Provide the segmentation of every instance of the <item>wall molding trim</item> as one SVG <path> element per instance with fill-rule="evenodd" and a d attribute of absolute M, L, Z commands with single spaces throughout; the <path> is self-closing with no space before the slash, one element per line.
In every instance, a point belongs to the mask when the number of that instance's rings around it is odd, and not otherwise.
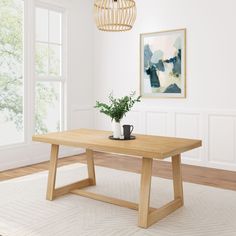
<path fill-rule="evenodd" d="M 183 163 L 193 165 L 236 171 L 236 110 L 204 109 L 173 108 L 144 106 L 136 106 L 132 111 L 128 113 L 122 122 L 127 123 L 134 124 L 136 133 L 169 136 L 176 136 L 180 137 L 202 139 L 203 143 L 203 147 L 183 154 Z M 50 146 L 45 147 L 44 145 L 31 143 L 4 148 L 0 150 L 1 157 L 0 164 L 0 171 L 38 163 L 49 160 L 50 150 Z M 110 120 L 100 113 L 91 105 L 77 106 L 70 106 L 70 129 L 87 128 L 91 128 L 111 130 Z M 85 152 L 83 149 L 76 149 L 65 147 L 61 148 L 60 157 L 75 155 Z"/>
<path fill-rule="evenodd" d="M 204 145 L 200 148 L 183 154 L 183 163 L 188 164 L 208 167 L 234 171 L 236 171 L 236 110 L 213 109 L 199 108 L 195 109 L 181 108 L 173 108 L 145 106 L 137 105 L 132 111 L 128 113 L 124 121 L 126 123 L 134 124 L 136 133 L 149 134 L 165 136 L 201 139 Z M 99 114 L 95 112 L 95 119 L 101 122 L 96 122 L 95 128 L 107 129 L 110 130 L 110 124 Z"/>
<path fill-rule="evenodd" d="M 31 139 L 24 143 L 5 146 L 0 148 L 0 171 L 6 170 L 34 164 L 42 162 L 49 160 L 50 154 L 50 145 L 32 142 Z M 68 125 L 67 129 L 90 128 L 94 128 L 94 115 L 93 106 L 88 105 L 80 106 L 73 105 L 69 107 Z M 63 157 L 76 155 L 84 152 L 84 149 L 71 148 L 62 146 L 60 148 L 59 157 Z"/>
<path fill-rule="evenodd" d="M 1 161 L 0 164 L 0 171 L 17 168 L 19 167 L 26 166 L 43 162 L 48 161 L 50 158 L 50 151 L 49 146 L 46 150 L 45 148 L 44 151 L 38 155 L 36 155 L 32 157 L 31 155 L 29 156 L 27 155 L 20 159 L 19 156 L 17 159 L 16 157 L 12 158 L 11 157 L 11 161 L 7 160 Z M 59 158 L 62 158 L 71 156 L 78 155 L 85 152 L 85 150 L 81 148 L 74 148 L 60 147 Z M 44 147 L 40 147 L 41 151 L 43 148 Z"/>

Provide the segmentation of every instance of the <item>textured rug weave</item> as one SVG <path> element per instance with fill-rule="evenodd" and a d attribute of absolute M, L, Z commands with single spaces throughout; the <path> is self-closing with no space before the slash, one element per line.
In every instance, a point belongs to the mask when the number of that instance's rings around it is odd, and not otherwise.
<path fill-rule="evenodd" d="M 47 180 L 47 172 L 42 172 L 8 181 L 0 182 L 0 235 L 5 236 L 128 236 L 132 235 L 141 236 L 217 236 L 236 236 L 236 192 L 198 185 L 186 183 L 184 184 L 185 206 L 151 227 L 145 230 L 137 227 L 137 211 L 132 210 L 101 202 L 71 194 L 61 197 L 51 202 L 45 200 L 45 196 Z M 101 167 L 96 167 L 97 181 L 97 186 L 89 187 L 91 191 L 131 201 L 138 202 L 140 178 L 138 174 L 110 169 Z M 164 179 L 153 177 L 152 182 L 151 205 L 154 207 L 158 207 L 169 201 L 173 198 L 172 187 L 172 181 Z M 60 186 L 86 177 L 86 166 L 79 164 L 66 166 L 59 169 L 57 182 L 59 187 Z"/>

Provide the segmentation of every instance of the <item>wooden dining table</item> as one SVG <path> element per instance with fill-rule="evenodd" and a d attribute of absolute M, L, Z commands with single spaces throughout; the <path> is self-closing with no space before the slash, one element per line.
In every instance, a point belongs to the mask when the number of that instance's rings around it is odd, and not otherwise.
<path fill-rule="evenodd" d="M 31 140 L 51 144 L 51 152 L 49 172 L 46 198 L 51 201 L 57 197 L 70 193 L 120 206 L 129 208 L 138 211 L 138 227 L 147 228 L 173 212 L 184 205 L 181 165 L 181 153 L 200 147 L 202 144 L 201 140 L 158 136 L 137 134 L 135 140 L 111 140 L 107 137 L 111 136 L 111 132 L 91 129 L 79 129 L 33 136 Z M 94 151 L 122 154 L 129 156 L 134 156 L 142 158 L 142 164 L 139 202 L 135 203 L 87 191 L 85 187 L 96 185 L 96 180 L 94 164 Z M 59 147 L 60 145 L 72 147 L 78 147 L 86 150 L 88 178 L 79 181 L 59 188 L 55 188 Z M 150 196 L 153 160 L 163 160 L 171 156 L 172 164 L 174 199 L 165 205 L 159 208 L 150 207 Z"/>

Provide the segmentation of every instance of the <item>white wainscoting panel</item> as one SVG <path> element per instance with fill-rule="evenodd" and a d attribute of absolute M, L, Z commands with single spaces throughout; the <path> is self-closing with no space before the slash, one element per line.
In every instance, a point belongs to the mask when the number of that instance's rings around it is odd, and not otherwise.
<path fill-rule="evenodd" d="M 235 163 L 236 158 L 235 157 L 235 145 L 236 143 L 235 138 L 236 134 L 235 129 L 235 117 L 233 116 L 209 115 L 209 160 L 212 161 L 227 163 Z"/>
<path fill-rule="evenodd" d="M 176 113 L 175 118 L 175 136 L 178 137 L 186 138 L 201 139 L 200 134 L 200 114 L 180 113 Z M 195 149 L 193 150 L 185 153 L 184 152 L 182 156 L 195 159 L 200 159 L 200 149 Z"/>
<path fill-rule="evenodd" d="M 0 171 L 19 167 L 33 164 L 49 160 L 50 154 L 50 145 L 48 144 L 36 143 L 31 141 L 31 139 L 23 144 L 9 146 L 0 148 Z M 94 111 L 92 106 L 77 107 L 73 106 L 70 110 L 70 116 L 68 116 L 68 129 L 87 128 L 94 128 Z M 75 155 L 85 151 L 79 148 L 64 147 L 60 147 L 59 157 Z"/>
<path fill-rule="evenodd" d="M 122 121 L 122 125 L 125 124 L 129 124 L 134 126 L 134 131 L 132 132 L 137 133 L 144 133 L 142 132 L 141 117 L 141 113 L 138 111 L 130 111 L 127 115 Z"/>
<path fill-rule="evenodd" d="M 168 113 L 164 112 L 147 112 L 146 115 L 146 133 L 152 135 L 166 136 L 167 134 L 168 117 Z"/>
<path fill-rule="evenodd" d="M 134 124 L 136 133 L 141 133 L 155 135 L 173 136 L 187 138 L 202 139 L 202 147 L 182 154 L 183 158 L 183 163 L 203 166 L 231 170 L 236 171 L 236 111 L 234 110 L 227 111 L 223 110 L 199 109 L 164 108 L 138 106 L 126 115 L 127 116 L 122 123 Z M 96 110 L 95 115 L 95 128 L 111 130 L 110 121 L 104 115 L 100 114 Z"/>

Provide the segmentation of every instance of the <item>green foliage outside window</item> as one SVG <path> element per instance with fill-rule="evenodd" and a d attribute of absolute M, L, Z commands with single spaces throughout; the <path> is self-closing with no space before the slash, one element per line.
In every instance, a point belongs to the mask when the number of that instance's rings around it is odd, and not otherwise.
<path fill-rule="evenodd" d="M 4 114 L 4 118 L 8 121 L 14 122 L 17 130 L 23 130 L 23 93 L 24 95 L 23 86 L 23 59 L 24 55 L 23 50 L 23 1 L 19 0 L 0 0 L 0 112 Z M 52 107 L 58 99 L 58 95 L 54 89 L 41 84 L 36 87 L 36 96 L 38 96 L 37 112 L 35 117 L 36 133 L 44 133 L 48 132 L 48 128 L 44 120 L 47 112 L 46 104 L 51 104 Z M 44 59 L 39 57 L 45 57 L 44 53 L 36 55 L 37 71 L 43 71 L 43 65 L 38 63 Z"/>

